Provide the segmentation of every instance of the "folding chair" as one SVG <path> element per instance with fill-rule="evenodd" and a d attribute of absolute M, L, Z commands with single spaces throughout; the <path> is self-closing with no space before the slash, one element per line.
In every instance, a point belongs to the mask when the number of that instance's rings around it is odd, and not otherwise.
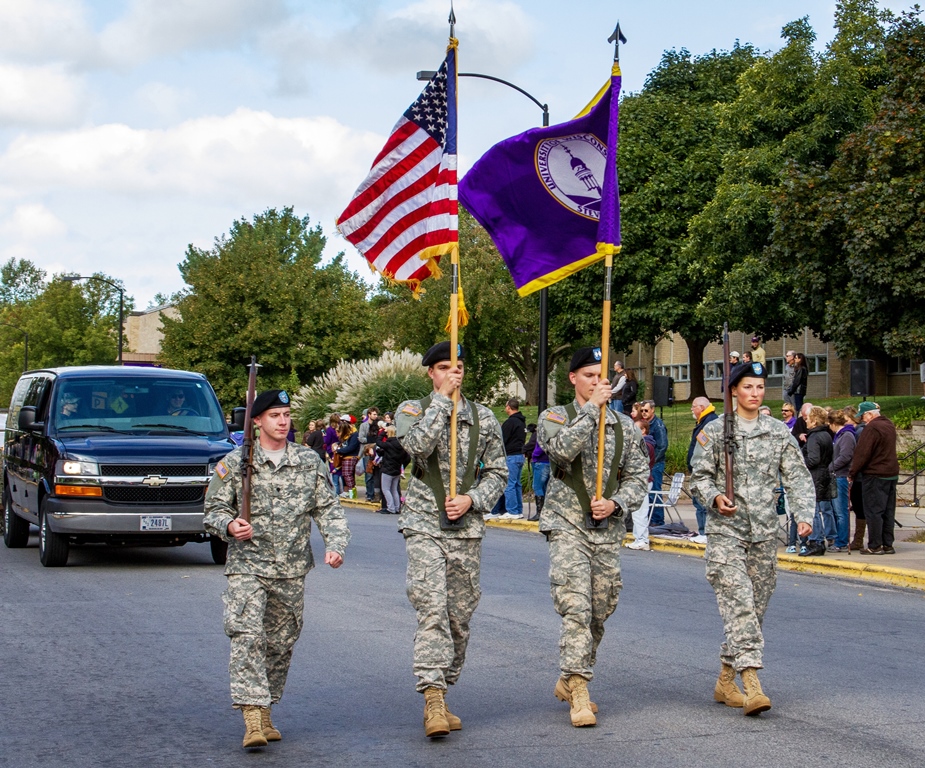
<path fill-rule="evenodd" d="M 654 490 L 650 492 L 650 520 L 653 509 L 662 509 L 667 516 L 670 522 L 683 523 L 679 512 L 676 507 L 676 505 L 683 489 L 684 473 L 677 473 L 673 476 L 670 488 L 667 490 L 662 490 L 658 491 Z"/>

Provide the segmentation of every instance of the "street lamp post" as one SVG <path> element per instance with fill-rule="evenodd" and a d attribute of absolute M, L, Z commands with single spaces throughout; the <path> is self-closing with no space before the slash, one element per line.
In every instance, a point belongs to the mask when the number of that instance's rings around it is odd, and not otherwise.
<path fill-rule="evenodd" d="M 97 280 L 105 283 L 118 290 L 120 295 L 119 314 L 118 355 L 118 364 L 122 366 L 123 358 L 123 326 L 124 304 L 124 289 L 119 285 L 114 282 L 99 276 L 81 276 L 72 275 L 68 276 L 63 276 L 62 280 L 69 282 L 76 282 L 82 280 Z"/>
<path fill-rule="evenodd" d="M 27 331 L 11 324 L 7 323 L 0 323 L 0 325 L 12 328 L 24 334 L 24 366 L 23 370 L 24 372 L 28 370 L 28 345 L 29 335 Z"/>
<path fill-rule="evenodd" d="M 538 389 L 538 407 L 540 414 L 547 406 L 548 376 L 547 372 L 548 358 L 548 289 L 544 287 L 540 291 L 539 299 L 540 305 L 538 367 L 539 376 Z M 458 77 L 469 77 L 488 80 L 502 84 L 515 90 L 528 98 L 542 110 L 543 116 L 543 127 L 549 127 L 549 113 L 547 104 L 542 103 L 531 94 L 513 83 L 497 77 L 476 73 L 458 73 Z M 429 81 L 436 75 L 436 71 L 425 71 L 417 71 L 416 79 L 420 81 Z"/>

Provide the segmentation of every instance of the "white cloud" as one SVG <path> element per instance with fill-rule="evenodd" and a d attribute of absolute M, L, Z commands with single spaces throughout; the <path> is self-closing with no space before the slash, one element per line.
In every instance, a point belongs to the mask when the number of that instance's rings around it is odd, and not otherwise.
<path fill-rule="evenodd" d="M 72 124 L 84 114 L 86 103 L 86 90 L 84 80 L 66 71 L 59 65 L 29 67 L 0 64 L 0 126 L 59 126 Z"/>
<path fill-rule="evenodd" d="M 204 48 L 233 48 L 250 38 L 255 31 L 283 20 L 287 14 L 284 0 L 222 0 L 221 4 L 213 0 L 134 0 L 127 14 L 106 26 L 99 37 L 105 57 L 115 62 L 125 64 L 135 64 L 155 56 L 191 52 Z"/>
<path fill-rule="evenodd" d="M 354 4 L 356 19 L 336 30 L 320 22 L 308 13 L 263 31 L 259 38 L 261 51 L 278 61 L 278 90 L 290 95 L 307 92 L 318 61 L 327 67 L 354 66 L 370 67 L 377 72 L 412 72 L 422 68 L 436 68 L 445 46 L 449 31 L 446 8 L 438 8 L 429 0 L 423 0 L 395 9 L 386 9 L 374 4 Z M 457 26 L 456 35 L 466 37 L 461 49 L 465 69 L 476 65 L 494 72 L 508 72 L 533 56 L 535 25 L 519 5 L 508 0 L 460 0 L 456 5 L 459 17 L 466 22 Z"/>
<path fill-rule="evenodd" d="M 262 112 L 242 108 L 227 116 L 196 118 L 167 130 L 140 130 L 116 123 L 73 131 L 22 136 L 12 141 L 0 160 L 0 190 L 52 191 L 60 188 L 100 190 L 135 196 L 166 195 L 208 196 L 209 200 L 250 200 L 262 196 L 273 201 L 281 199 L 309 207 L 329 209 L 336 199 L 345 203 L 385 139 L 381 136 L 348 128 L 330 117 L 281 118 Z"/>
<path fill-rule="evenodd" d="M 12 211 L 11 215 L 0 223 L 0 231 L 5 237 L 16 240 L 33 242 L 51 240 L 63 238 L 67 233 L 67 227 L 64 222 L 42 204 L 31 203 L 19 205 Z"/>
<path fill-rule="evenodd" d="M 87 22 L 84 4 L 79 0 L 0 0 L 0 57 L 35 62 L 47 62 L 78 59 L 91 55 L 96 45 L 92 31 Z"/>

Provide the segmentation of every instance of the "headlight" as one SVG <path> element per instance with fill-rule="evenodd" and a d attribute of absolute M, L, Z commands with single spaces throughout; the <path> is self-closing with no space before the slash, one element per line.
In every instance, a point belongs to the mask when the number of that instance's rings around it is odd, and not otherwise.
<path fill-rule="evenodd" d="M 99 466 L 97 462 L 76 459 L 62 460 L 58 461 L 56 471 L 58 475 L 79 476 L 99 476 Z"/>

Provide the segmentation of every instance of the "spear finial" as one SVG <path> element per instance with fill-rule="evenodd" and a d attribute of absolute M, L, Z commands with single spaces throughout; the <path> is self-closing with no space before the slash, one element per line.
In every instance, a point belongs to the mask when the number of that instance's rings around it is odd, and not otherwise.
<path fill-rule="evenodd" d="M 607 41 L 615 44 L 614 62 L 619 62 L 619 47 L 621 43 L 627 43 L 627 40 L 621 30 L 620 24 L 618 20 L 615 30 Z"/>
<path fill-rule="evenodd" d="M 455 29 L 456 19 L 454 10 L 452 0 L 451 1 L 451 8 L 448 21 L 450 25 L 450 37 L 453 38 L 455 37 Z"/>

